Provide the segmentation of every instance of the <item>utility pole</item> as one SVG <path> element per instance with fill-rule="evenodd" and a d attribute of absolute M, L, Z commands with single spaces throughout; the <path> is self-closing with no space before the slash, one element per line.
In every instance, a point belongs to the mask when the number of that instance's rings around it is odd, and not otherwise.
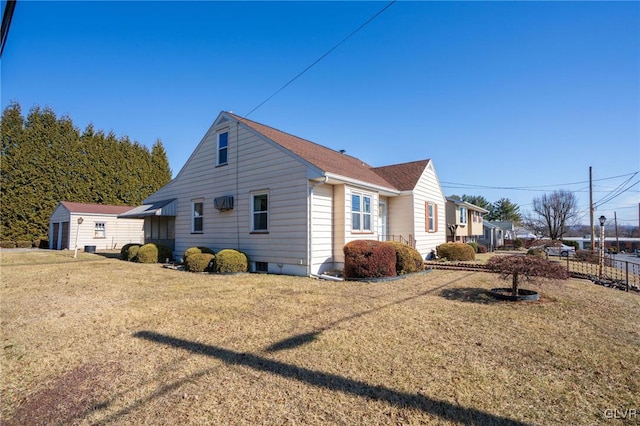
<path fill-rule="evenodd" d="M 589 204 L 590 214 L 590 243 L 591 243 L 590 247 L 591 253 L 594 253 L 595 245 L 595 240 L 594 217 L 593 193 L 592 172 L 592 168 L 590 165 L 589 170 L 589 196 L 590 200 Z"/>

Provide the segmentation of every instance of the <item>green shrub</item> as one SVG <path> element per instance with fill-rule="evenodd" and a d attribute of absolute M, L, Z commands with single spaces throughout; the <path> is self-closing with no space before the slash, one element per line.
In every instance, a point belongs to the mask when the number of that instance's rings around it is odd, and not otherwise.
<path fill-rule="evenodd" d="M 391 243 L 372 240 L 356 240 L 346 244 L 343 248 L 345 258 L 344 265 L 344 274 L 345 278 L 375 278 L 396 276 L 396 255 L 394 246 Z"/>
<path fill-rule="evenodd" d="M 224 249 L 215 255 L 215 271 L 219 273 L 223 273 L 246 272 L 248 269 L 248 261 L 246 255 L 239 251 L 231 249 Z"/>
<path fill-rule="evenodd" d="M 543 259 L 546 259 L 546 253 L 543 249 L 539 248 L 531 248 L 527 251 L 527 255 L 530 255 L 539 257 Z"/>
<path fill-rule="evenodd" d="M 466 244 L 470 245 L 474 250 L 474 253 L 478 253 L 478 244 L 474 242 L 470 242 Z"/>
<path fill-rule="evenodd" d="M 13 241 L 1 241 L 0 243 L 0 247 L 3 248 L 16 248 L 16 243 Z"/>
<path fill-rule="evenodd" d="M 416 272 L 424 270 L 424 262 L 420 253 L 415 249 L 403 243 L 397 242 L 391 242 L 395 250 L 396 258 L 396 272 L 398 275 Z"/>
<path fill-rule="evenodd" d="M 132 262 L 137 261 L 137 258 L 138 252 L 141 246 L 140 244 L 134 244 L 129 247 L 127 251 L 127 260 Z"/>
<path fill-rule="evenodd" d="M 472 246 L 465 243 L 451 242 L 440 244 L 437 248 L 437 256 L 440 258 L 445 258 L 451 261 L 467 261 L 475 259 L 475 252 Z"/>
<path fill-rule="evenodd" d="M 480 244 L 478 244 L 478 253 L 487 253 L 488 251 L 488 250 L 487 246 Z"/>
<path fill-rule="evenodd" d="M 210 270 L 215 258 L 215 254 L 205 253 L 200 253 L 194 252 L 184 259 L 185 270 L 191 272 L 212 272 Z"/>
<path fill-rule="evenodd" d="M 215 254 L 213 250 L 207 247 L 190 247 L 184 252 L 183 259 L 186 263 L 186 259 L 191 255 L 194 254 L 200 254 L 204 253 L 209 254 Z"/>
<path fill-rule="evenodd" d="M 32 248 L 32 243 L 33 242 L 29 241 L 20 240 L 16 242 L 17 249 L 18 248 Z"/>
<path fill-rule="evenodd" d="M 140 247 L 137 254 L 137 262 L 142 263 L 158 263 L 158 255 L 159 251 L 157 246 L 153 243 L 149 243 Z"/>
<path fill-rule="evenodd" d="M 140 244 L 134 243 L 128 243 L 130 244 L 126 244 L 121 248 L 120 255 L 120 259 L 123 260 L 131 260 L 129 257 L 129 251 L 132 246 L 136 246 L 140 247 Z"/>
<path fill-rule="evenodd" d="M 516 239 L 514 242 L 514 248 L 518 249 L 522 247 L 523 245 L 523 241 L 520 239 Z"/>

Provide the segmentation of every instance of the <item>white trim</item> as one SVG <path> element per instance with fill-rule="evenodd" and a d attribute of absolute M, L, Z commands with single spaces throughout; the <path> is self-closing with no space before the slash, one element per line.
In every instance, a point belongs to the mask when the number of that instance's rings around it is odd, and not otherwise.
<path fill-rule="evenodd" d="M 200 234 L 204 233 L 204 198 L 191 199 L 191 234 Z M 201 218 L 201 229 L 196 231 L 195 226 L 196 212 L 195 208 L 196 204 L 201 204 L 201 212 L 199 217 Z"/>
<path fill-rule="evenodd" d="M 250 192 L 249 200 L 250 206 L 249 205 L 250 217 L 250 233 L 265 233 L 269 232 L 269 223 L 270 219 L 269 208 L 270 210 L 269 190 L 259 190 Z M 266 229 L 256 229 L 254 217 L 255 213 L 260 214 L 266 214 Z M 256 197 L 266 195 L 266 210 L 261 210 L 256 212 L 254 209 L 255 205 L 254 202 Z"/>

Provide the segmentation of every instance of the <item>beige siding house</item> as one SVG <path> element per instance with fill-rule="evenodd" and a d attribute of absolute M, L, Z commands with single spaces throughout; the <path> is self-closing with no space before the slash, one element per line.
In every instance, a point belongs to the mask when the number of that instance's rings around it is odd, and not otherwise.
<path fill-rule="evenodd" d="M 221 112 L 174 180 L 145 200 L 145 205 L 126 213 L 124 217 L 154 218 L 172 226 L 174 253 L 179 259 L 186 249 L 193 246 L 206 246 L 213 249 L 234 248 L 249 254 L 251 270 L 294 275 L 314 275 L 343 266 L 343 244 L 356 239 L 399 240 L 415 246 L 423 256 L 445 241 L 445 200 L 432 161 L 428 160 L 375 168 L 354 157 L 227 112 Z M 173 213 L 162 212 L 161 205 L 173 205 Z"/>
<path fill-rule="evenodd" d="M 145 221 L 135 218 L 118 218 L 119 215 L 131 210 L 131 206 L 121 206 L 90 204 L 61 201 L 50 216 L 49 229 L 49 247 L 56 250 L 69 249 L 73 250 L 77 248 L 82 250 L 86 247 L 92 247 L 97 250 L 110 249 L 117 249 L 128 243 L 142 243 L 144 239 L 143 227 Z"/>
<path fill-rule="evenodd" d="M 483 238 L 484 232 L 483 222 L 484 223 L 483 215 L 489 212 L 488 210 L 470 203 L 454 198 L 447 197 L 446 203 L 447 241 L 466 242 L 475 242 Z"/>

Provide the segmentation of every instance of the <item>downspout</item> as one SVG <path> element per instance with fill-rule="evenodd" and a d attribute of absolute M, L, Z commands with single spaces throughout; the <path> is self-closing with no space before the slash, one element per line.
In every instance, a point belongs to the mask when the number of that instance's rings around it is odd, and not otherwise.
<path fill-rule="evenodd" d="M 312 262 L 313 256 L 312 257 L 313 245 L 313 222 L 312 218 L 313 214 L 313 200 L 314 188 L 327 183 L 329 179 L 329 177 L 325 175 L 323 181 L 315 184 L 309 185 L 308 208 L 308 242 L 307 265 L 307 276 L 312 276 L 311 271 Z"/>

